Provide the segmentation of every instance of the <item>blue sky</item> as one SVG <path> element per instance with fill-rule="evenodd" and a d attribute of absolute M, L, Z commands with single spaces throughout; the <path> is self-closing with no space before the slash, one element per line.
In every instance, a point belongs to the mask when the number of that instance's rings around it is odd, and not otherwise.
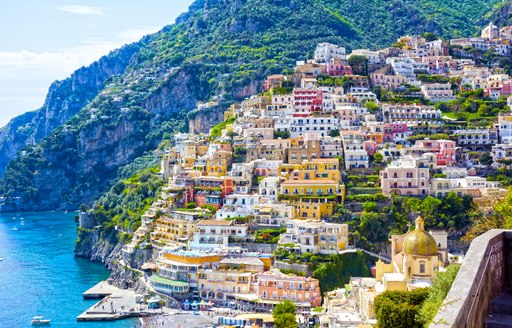
<path fill-rule="evenodd" d="M 90 64 L 110 51 L 125 44 L 139 40 L 142 36 L 156 32 L 164 26 L 172 23 L 179 14 L 186 11 L 192 0 L 150 0 L 146 1 L 106 0 L 79 1 L 67 0 L 18 0 L 14 1 L 3 1 L 0 5 L 0 67 L 0 127 L 5 125 L 10 119 L 24 112 L 37 109 L 42 106 L 49 86 L 55 80 L 64 79 L 79 67 Z"/>

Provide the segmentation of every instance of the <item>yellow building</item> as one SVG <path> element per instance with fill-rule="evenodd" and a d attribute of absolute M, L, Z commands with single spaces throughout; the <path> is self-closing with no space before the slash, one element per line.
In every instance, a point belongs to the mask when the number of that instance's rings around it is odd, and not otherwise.
<path fill-rule="evenodd" d="M 201 219 L 205 217 L 205 212 L 198 211 L 192 212 L 186 212 L 174 211 L 171 213 L 172 217 L 161 217 L 156 220 L 154 224 L 154 228 L 150 235 L 150 241 L 160 244 L 168 244 L 186 247 L 190 239 L 192 238 L 196 228 L 197 222 Z"/>
<path fill-rule="evenodd" d="M 233 103 L 229 108 L 229 109 L 224 112 L 224 121 L 228 121 L 227 120 L 236 118 L 236 116 L 235 111 L 240 108 L 240 105 L 237 103 Z"/>
<path fill-rule="evenodd" d="M 188 169 L 189 169 L 193 168 L 196 162 L 196 157 L 192 157 L 186 156 L 181 158 L 183 159 L 181 160 L 183 168 Z"/>
<path fill-rule="evenodd" d="M 308 219 L 319 220 L 325 217 L 332 216 L 336 205 L 334 201 L 316 200 L 311 199 L 309 200 L 304 200 L 300 199 L 298 202 L 294 202 L 293 204 L 296 210 L 296 214 L 298 218 L 303 219 Z"/>
<path fill-rule="evenodd" d="M 218 150 L 220 151 L 216 151 L 214 155 L 206 161 L 206 171 L 208 176 L 221 177 L 226 175 L 229 167 L 231 163 L 231 152 L 223 150 Z"/>
<path fill-rule="evenodd" d="M 199 295 L 203 300 L 216 302 L 224 305 L 228 301 L 229 297 L 235 294 L 245 294 L 250 293 L 253 273 L 242 270 L 230 269 L 226 270 L 220 269 L 204 269 L 198 271 L 198 289 Z"/>

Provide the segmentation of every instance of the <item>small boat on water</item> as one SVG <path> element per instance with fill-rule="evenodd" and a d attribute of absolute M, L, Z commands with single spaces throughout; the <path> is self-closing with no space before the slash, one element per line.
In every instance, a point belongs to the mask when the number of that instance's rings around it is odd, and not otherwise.
<path fill-rule="evenodd" d="M 17 227 L 13 227 L 12 229 L 13 231 L 17 231 L 19 229 Z"/>
<path fill-rule="evenodd" d="M 34 325 L 39 325 L 50 324 L 51 320 L 50 319 L 46 319 L 42 316 L 36 316 L 32 318 L 31 324 Z"/>
<path fill-rule="evenodd" d="M 3 261 L 4 259 L 5 258 L 0 258 L 0 261 Z"/>

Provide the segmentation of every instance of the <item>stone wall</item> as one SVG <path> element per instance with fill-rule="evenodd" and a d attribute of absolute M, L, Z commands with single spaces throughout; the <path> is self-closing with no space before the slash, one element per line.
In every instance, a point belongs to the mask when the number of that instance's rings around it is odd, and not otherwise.
<path fill-rule="evenodd" d="M 291 264 L 286 262 L 278 261 L 276 260 L 274 263 L 274 267 L 280 269 L 292 270 L 300 272 L 304 272 L 307 276 L 311 276 L 312 272 L 309 269 L 308 265 L 302 264 Z"/>
<path fill-rule="evenodd" d="M 440 310 L 429 328 L 441 328 L 456 327 L 475 328 L 484 327 L 488 312 L 490 301 L 506 288 L 511 286 L 511 275 L 506 273 L 511 271 L 512 231 L 493 229 L 475 239 L 472 243 L 456 278 Z"/>
<path fill-rule="evenodd" d="M 277 244 L 269 244 L 249 243 L 246 243 L 242 244 L 229 244 L 230 247 L 241 247 L 249 252 L 256 252 L 268 254 L 272 254 L 277 248 Z"/>

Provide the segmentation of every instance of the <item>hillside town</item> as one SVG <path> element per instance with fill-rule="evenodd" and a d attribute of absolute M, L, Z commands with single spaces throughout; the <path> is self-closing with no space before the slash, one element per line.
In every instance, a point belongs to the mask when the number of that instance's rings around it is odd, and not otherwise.
<path fill-rule="evenodd" d="M 263 92 L 231 106 L 224 112 L 224 121 L 207 131 L 175 134 L 162 156 L 160 175 L 165 182 L 158 199 L 146 211 L 136 232 L 118 228 L 133 238 L 122 247 L 127 264 L 138 249 L 153 249 L 153 258 L 133 269 L 143 272 L 141 278 L 154 295 L 159 295 L 167 307 L 214 313 L 217 326 L 273 327 L 272 311 L 278 303 L 287 300 L 295 304 L 300 327 L 370 327 L 377 324 L 374 303 L 376 297 L 386 291 L 408 291 L 431 286 L 436 275 L 451 264 L 462 262 L 468 246 L 459 242 L 457 222 L 428 221 L 419 210 L 401 214 L 405 221 L 388 228 L 370 221 L 366 231 L 360 230 L 362 217 L 378 220 L 378 213 L 391 213 L 396 199 L 468 199 L 477 204 L 493 197 L 503 197 L 507 191 L 507 174 L 512 160 L 512 77 L 492 62 L 511 57 L 512 26 L 499 28 L 491 23 L 475 38 L 442 40 L 429 36 L 403 36 L 388 48 L 379 50 L 355 49 L 351 51 L 330 43 L 319 43 L 312 59 L 298 62 L 290 74 L 270 75 L 263 83 Z M 319 265 L 337 257 L 359 259 L 364 276 L 346 275 L 344 283 L 334 288 L 313 272 Z M 80 227 L 92 230 L 97 223 L 91 215 L 80 213 Z M 220 97 L 197 108 L 206 113 L 223 102 Z"/>

